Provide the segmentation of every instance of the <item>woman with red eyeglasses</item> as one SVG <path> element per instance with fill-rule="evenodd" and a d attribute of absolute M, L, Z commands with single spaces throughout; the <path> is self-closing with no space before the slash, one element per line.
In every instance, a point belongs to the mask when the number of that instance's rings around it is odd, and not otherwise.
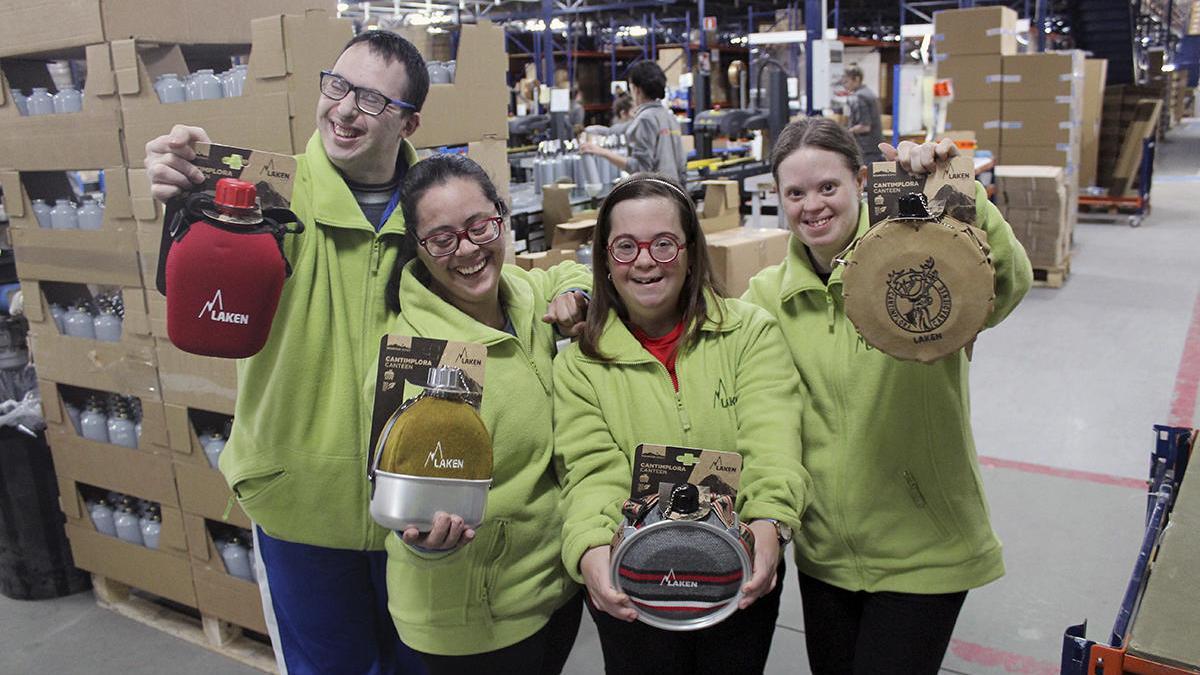
<path fill-rule="evenodd" d="M 569 574 L 586 585 L 608 673 L 754 673 L 764 668 L 778 612 L 782 567 L 780 554 L 810 497 L 810 479 L 800 463 L 799 384 L 777 324 L 762 310 L 737 300 L 723 298 L 716 288 L 694 204 L 676 183 L 656 174 L 636 174 L 613 190 L 600 208 L 594 238 L 593 292 L 581 340 L 559 355 L 555 363 L 555 449 L 564 499 L 563 561 Z M 741 482 L 735 509 L 755 534 L 754 568 L 736 612 L 719 625 L 690 632 L 671 632 L 637 622 L 638 607 L 610 584 L 610 541 L 622 520 L 621 503 L 630 496 L 633 454 L 640 443 L 740 452 L 743 457 Z"/>
<path fill-rule="evenodd" d="M 504 235 L 506 207 L 486 172 L 467 157 L 437 154 L 412 166 L 405 179 L 401 204 L 408 227 L 403 245 L 417 254 L 390 283 L 388 296 L 399 303 L 388 333 L 484 344 L 487 348 L 485 382 L 480 413 L 493 441 L 493 479 L 482 524 L 470 529 L 459 514 L 438 513 L 429 532 L 410 527 L 394 531 L 386 539 L 388 608 L 402 640 L 418 653 L 430 675 L 497 673 L 559 674 L 574 642 L 581 615 L 580 590 L 561 566 L 559 537 L 561 521 L 560 491 L 553 465 L 552 366 L 557 334 L 551 321 L 570 335 L 583 319 L 584 295 L 573 290 L 589 287 L 588 268 L 571 261 L 547 270 L 525 270 L 503 263 L 507 240 Z M 373 397 L 374 376 L 363 387 Z"/>

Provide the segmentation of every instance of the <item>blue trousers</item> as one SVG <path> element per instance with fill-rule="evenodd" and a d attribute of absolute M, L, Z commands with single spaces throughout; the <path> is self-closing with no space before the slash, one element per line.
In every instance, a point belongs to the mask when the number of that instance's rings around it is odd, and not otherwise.
<path fill-rule="evenodd" d="M 283 541 L 268 536 L 258 528 L 258 552 L 262 559 L 267 586 L 278 629 L 278 650 L 282 655 L 288 675 L 322 675 L 332 673 L 352 675 L 424 675 L 425 669 L 417 655 L 400 641 L 387 608 L 386 576 L 386 552 L 335 549 Z"/>

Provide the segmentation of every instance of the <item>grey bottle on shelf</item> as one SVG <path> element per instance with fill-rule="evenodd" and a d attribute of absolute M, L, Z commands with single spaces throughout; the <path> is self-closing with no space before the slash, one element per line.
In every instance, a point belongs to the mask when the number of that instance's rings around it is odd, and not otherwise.
<path fill-rule="evenodd" d="M 47 115 L 54 113 L 54 104 L 52 96 L 45 87 L 34 87 L 31 94 L 26 101 L 27 114 L 30 116 Z"/>
<path fill-rule="evenodd" d="M 64 86 L 52 97 L 53 111 L 58 114 L 69 113 L 77 113 L 82 111 L 83 104 L 81 92 L 73 86 Z"/>
<path fill-rule="evenodd" d="M 32 210 L 40 228 L 52 228 L 51 215 L 52 207 L 46 203 L 44 199 L 34 199 L 32 203 Z"/>

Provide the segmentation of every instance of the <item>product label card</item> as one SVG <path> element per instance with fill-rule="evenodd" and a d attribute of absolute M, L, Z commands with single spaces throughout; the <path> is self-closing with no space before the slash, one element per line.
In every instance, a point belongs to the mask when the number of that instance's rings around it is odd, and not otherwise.
<path fill-rule="evenodd" d="M 975 219 L 974 161 L 972 157 L 956 156 L 948 162 L 940 163 L 932 174 L 913 176 L 898 166 L 896 162 L 873 162 L 867 187 L 870 223 L 872 225 L 899 214 L 898 201 L 901 196 L 910 193 L 924 193 L 928 200 L 930 215 L 936 218 L 944 214 L 967 224 L 973 223 Z"/>
<path fill-rule="evenodd" d="M 289 208 L 297 164 L 294 156 L 208 143 L 196 143 L 196 158 L 191 162 L 205 174 L 205 182 L 198 188 L 215 194 L 217 180 L 223 178 L 235 178 L 254 184 L 262 208 Z"/>
<path fill-rule="evenodd" d="M 390 334 L 381 338 L 373 409 L 372 426 L 367 455 L 368 468 L 370 466 L 379 436 L 392 414 L 403 404 L 424 391 L 429 371 L 436 367 L 453 367 L 462 371 L 467 389 L 472 392 L 470 402 L 478 411 L 482 401 L 486 353 L 486 345 Z"/>
<path fill-rule="evenodd" d="M 631 497 L 635 499 L 658 492 L 661 484 L 693 483 L 715 495 L 729 494 L 735 500 L 739 488 L 742 459 L 739 453 L 648 444 L 639 444 L 635 451 Z"/>

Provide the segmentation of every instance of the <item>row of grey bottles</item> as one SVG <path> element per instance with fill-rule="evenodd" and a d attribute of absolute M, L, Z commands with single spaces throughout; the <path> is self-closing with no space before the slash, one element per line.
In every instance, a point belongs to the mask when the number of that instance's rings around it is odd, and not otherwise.
<path fill-rule="evenodd" d="M 571 194 L 571 199 L 582 199 L 602 195 L 620 176 L 620 171 L 615 165 L 596 155 L 579 153 L 576 141 L 547 140 L 539 143 L 537 156 L 533 163 L 535 193 L 540 195 L 545 185 L 566 181 L 576 185 Z M 628 155 L 623 134 L 615 140 L 609 146 L 620 154 Z"/>
<path fill-rule="evenodd" d="M 84 195 L 78 208 L 71 198 L 56 198 L 52 208 L 44 199 L 33 199 L 32 210 L 40 228 L 59 229 L 101 230 L 103 225 L 105 208 L 103 203 L 94 199 L 89 195 Z"/>
<path fill-rule="evenodd" d="M 81 299 L 65 307 L 57 303 L 51 303 L 49 309 L 52 317 L 61 335 L 113 342 L 121 341 L 124 311 L 123 301 L 118 291 L 109 293 L 99 295 L 92 301 Z"/>
<path fill-rule="evenodd" d="M 242 96 L 248 72 L 248 65 L 239 64 L 219 74 L 212 69 L 200 69 L 181 78 L 178 74 L 170 73 L 159 75 L 154 84 L 155 91 L 161 103 L 176 103 L 199 100 L 211 100 Z"/>
<path fill-rule="evenodd" d="M 104 396 L 97 394 L 90 394 L 82 408 L 69 401 L 63 401 L 67 414 L 77 434 L 88 440 L 136 449 L 142 434 L 142 425 L 141 404 L 138 398 L 111 394 Z"/>
<path fill-rule="evenodd" d="M 234 533 L 228 536 L 214 535 L 214 543 L 220 553 L 228 574 L 244 580 L 254 582 L 258 582 L 258 568 L 252 542 L 252 536 L 249 531 L 239 528 L 235 528 Z"/>
<path fill-rule="evenodd" d="M 64 86 L 55 93 L 50 95 L 48 87 L 34 87 L 27 97 L 21 89 L 10 89 L 11 96 L 21 116 L 35 116 L 68 113 L 77 113 L 82 111 L 83 101 L 81 92 L 75 86 Z"/>
<path fill-rule="evenodd" d="M 110 491 L 105 496 L 85 501 L 90 518 L 97 532 L 104 535 L 114 537 L 126 542 L 152 549 L 158 549 L 161 531 L 161 508 L 159 504 Z"/>

